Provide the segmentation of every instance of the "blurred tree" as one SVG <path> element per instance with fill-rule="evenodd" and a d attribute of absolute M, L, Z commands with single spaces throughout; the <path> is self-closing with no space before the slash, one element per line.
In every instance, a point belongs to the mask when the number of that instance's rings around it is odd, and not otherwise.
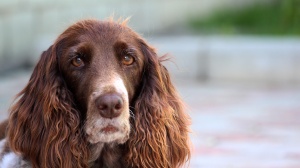
<path fill-rule="evenodd" d="M 190 19 L 188 23 L 191 29 L 201 33 L 210 33 L 233 34 L 254 34 L 277 35 L 300 35 L 300 0 L 275 0 L 270 3 L 261 3 L 246 7 L 241 9 L 231 10 L 221 10 L 204 19 L 200 19 L 200 17 L 195 17 Z"/>

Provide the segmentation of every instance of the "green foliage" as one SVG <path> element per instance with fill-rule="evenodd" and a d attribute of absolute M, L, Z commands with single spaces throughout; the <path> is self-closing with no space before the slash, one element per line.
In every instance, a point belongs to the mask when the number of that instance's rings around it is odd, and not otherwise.
<path fill-rule="evenodd" d="M 258 4 L 242 9 L 234 11 L 219 11 L 209 17 L 204 19 L 194 18 L 189 21 L 189 26 L 194 30 L 198 32 L 214 33 L 229 34 L 253 34 L 276 35 L 300 35 L 300 0 L 277 0 L 273 2 L 268 4 Z"/>

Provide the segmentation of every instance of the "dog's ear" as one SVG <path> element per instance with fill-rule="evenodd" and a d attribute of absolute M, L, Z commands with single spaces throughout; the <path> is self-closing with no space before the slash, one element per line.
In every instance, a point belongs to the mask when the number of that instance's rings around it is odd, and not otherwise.
<path fill-rule="evenodd" d="M 11 109 L 10 117 L 8 127 L 8 139 L 10 147 L 13 151 L 22 155 L 22 156 L 30 161 L 33 167 L 73 167 L 79 165 L 83 167 L 87 166 L 79 163 L 87 154 L 80 132 L 80 118 L 79 113 L 73 106 L 73 101 L 72 96 L 66 87 L 63 79 L 59 71 L 57 50 L 55 46 L 51 46 L 48 50 L 43 52 L 39 61 L 35 68 L 29 81 L 26 87 L 19 93 L 19 97 L 17 101 Z"/>
<path fill-rule="evenodd" d="M 143 74 L 140 92 L 135 101 L 134 112 L 135 117 L 131 120 L 132 128 L 131 136 L 126 145 L 128 152 L 126 156 L 127 164 L 133 167 L 155 167 L 174 168 L 184 165 L 190 157 L 189 140 L 188 135 L 189 129 L 188 127 L 190 123 L 188 115 L 185 113 L 183 104 L 171 82 L 169 74 L 166 68 L 161 64 L 161 60 L 157 56 L 155 50 L 142 41 L 141 43 L 141 49 L 145 58 L 144 74 Z"/>

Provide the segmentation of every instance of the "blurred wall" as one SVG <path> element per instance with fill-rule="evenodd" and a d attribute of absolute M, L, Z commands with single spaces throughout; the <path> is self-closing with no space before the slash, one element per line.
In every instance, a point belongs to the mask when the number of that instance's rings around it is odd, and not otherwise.
<path fill-rule="evenodd" d="M 67 26 L 76 21 L 83 18 L 95 18 L 104 19 L 114 14 L 117 17 L 131 17 L 130 25 L 136 30 L 142 33 L 150 34 L 154 34 L 165 29 L 171 29 L 182 24 L 186 17 L 193 15 L 193 13 L 200 13 L 204 16 L 220 7 L 242 6 L 254 1 L 218 0 L 187 0 L 189 1 L 175 0 L 160 1 L 158 0 L 146 1 L 130 0 L 126 1 L 110 0 L 94 1 L 64 0 L 65 1 L 57 0 L 48 1 L 40 0 L 0 0 L 0 71 L 18 66 L 21 64 L 35 62 L 41 52 L 46 49 L 54 40 Z"/>
<path fill-rule="evenodd" d="M 253 3 L 263 3 L 273 1 L 271 0 L 249 0 L 245 1 L 239 0 L 169 0 L 163 1 L 155 0 L 149 1 L 129 0 L 125 1 L 111 0 L 94 1 L 64 0 L 65 1 L 57 0 L 48 1 L 38 0 L 0 0 L 0 72 L 4 72 L 10 70 L 26 65 L 34 65 L 43 50 L 46 50 L 53 42 L 58 35 L 69 25 L 80 19 L 87 18 L 94 18 L 105 19 L 113 15 L 117 18 L 121 16 L 124 17 L 131 17 L 130 27 L 142 34 L 156 46 L 161 54 L 170 53 L 174 58 L 175 64 L 168 65 L 172 72 L 177 77 L 185 77 L 198 79 L 202 81 L 216 81 L 270 83 L 281 83 L 296 84 L 300 83 L 299 75 L 300 69 L 300 43 L 298 38 L 284 38 L 238 37 L 223 37 L 217 36 L 213 37 L 185 35 L 181 30 L 185 28 L 184 23 L 187 18 L 196 15 L 200 17 L 204 17 L 220 8 L 241 8 Z"/>
<path fill-rule="evenodd" d="M 197 81 L 219 83 L 233 83 L 275 86 L 300 86 L 300 39 L 295 37 L 270 37 L 248 36 L 219 36 L 192 36 L 170 37 L 166 38 L 162 37 L 151 40 L 152 43 L 159 47 L 161 55 L 169 52 L 174 58 L 170 61 L 166 63 L 173 75 L 180 79 L 187 78 L 197 79 Z"/>

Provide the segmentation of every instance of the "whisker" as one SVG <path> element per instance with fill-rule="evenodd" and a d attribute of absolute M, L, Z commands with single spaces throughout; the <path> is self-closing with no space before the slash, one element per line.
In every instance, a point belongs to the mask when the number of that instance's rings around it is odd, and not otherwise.
<path fill-rule="evenodd" d="M 131 110 L 129 110 L 129 113 L 131 118 L 135 119 L 135 115 L 133 111 Z"/>

